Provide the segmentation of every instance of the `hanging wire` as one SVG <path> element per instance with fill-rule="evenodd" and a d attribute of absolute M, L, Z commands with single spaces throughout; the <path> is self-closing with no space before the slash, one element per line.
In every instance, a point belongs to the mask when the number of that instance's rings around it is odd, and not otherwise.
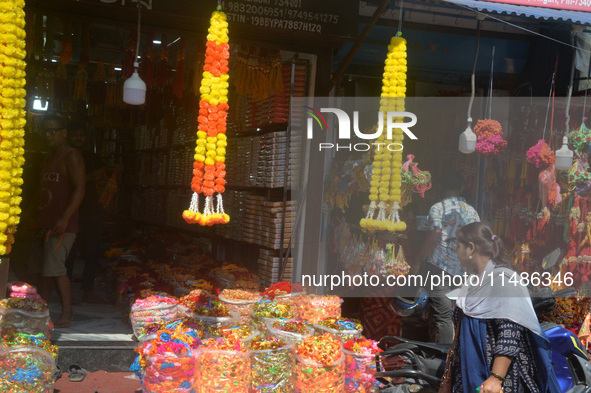
<path fill-rule="evenodd" d="M 138 1 L 138 19 L 136 47 L 135 59 L 134 63 L 137 63 L 138 63 L 139 54 L 140 40 L 141 28 L 140 30 L 141 24 L 141 1 Z M 136 68 L 135 64 L 134 65 Z"/>
<path fill-rule="evenodd" d="M 556 65 L 552 78 L 550 89 L 548 102 L 543 133 L 543 138 L 545 141 L 545 135 L 547 127 L 548 117 L 548 116 L 550 109 L 551 100 L 553 95 L 555 82 L 556 73 L 558 58 L 556 60 Z"/>
<path fill-rule="evenodd" d="M 587 94 L 589 87 L 589 81 L 591 78 L 591 55 L 590 53 L 589 61 L 587 78 L 585 90 L 584 101 L 582 116 L 582 121 L 584 124 L 585 120 L 585 112 L 586 108 Z"/>
<path fill-rule="evenodd" d="M 477 21 L 477 37 L 475 54 L 473 64 L 471 78 L 471 96 L 469 104 L 468 113 L 468 119 L 467 117 L 468 126 L 471 126 L 472 122 L 471 112 L 474 98 L 475 94 L 475 73 L 478 56 L 480 43 L 480 33 L 481 21 L 479 18 Z"/>
<path fill-rule="evenodd" d="M 220 11 L 221 13 L 222 9 L 222 4 L 221 0 L 218 0 L 217 3 L 217 11 Z"/>
<path fill-rule="evenodd" d="M 400 0 L 400 8 L 398 26 L 397 35 L 398 37 L 402 36 L 402 31 L 403 15 L 404 11 L 403 6 L 403 0 Z"/>
<path fill-rule="evenodd" d="M 492 53 L 491 67 L 490 76 L 489 93 L 487 99 L 485 118 L 491 119 L 492 117 L 492 105 L 493 91 L 494 69 L 494 63 L 495 47 L 493 44 Z"/>

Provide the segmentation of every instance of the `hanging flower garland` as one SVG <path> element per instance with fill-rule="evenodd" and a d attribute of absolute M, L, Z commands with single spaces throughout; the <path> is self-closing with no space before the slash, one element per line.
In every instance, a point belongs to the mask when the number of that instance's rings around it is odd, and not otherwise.
<path fill-rule="evenodd" d="M 225 14 L 219 9 L 213 13 L 209 30 L 203 76 L 200 89 L 201 99 L 199 105 L 198 127 L 193 176 L 191 187 L 194 192 L 189 209 L 183 212 L 183 217 L 187 223 L 197 223 L 203 226 L 228 223 L 230 219 L 229 215 L 225 214 L 221 195 L 225 190 L 225 178 L 226 172 L 225 159 L 227 142 L 226 135 L 226 126 L 228 106 L 228 64 L 229 52 L 228 25 Z M 206 198 L 202 213 L 199 209 L 199 194 L 203 194 Z M 217 192 L 217 204 L 214 209 L 213 196 Z"/>
<path fill-rule="evenodd" d="M 24 0 L 13 0 L 0 2 L 0 255 L 9 254 L 14 240 L 14 233 L 19 222 L 22 178 L 22 167 L 24 163 L 25 88 L 25 23 Z"/>
<path fill-rule="evenodd" d="M 483 156 L 490 156 L 497 157 L 507 145 L 507 141 L 503 139 L 503 134 L 501 125 L 498 121 L 489 119 L 479 120 L 474 128 L 474 132 L 477 136 L 476 151 Z"/>
<path fill-rule="evenodd" d="M 400 220 L 402 177 L 401 171 L 402 165 L 402 151 L 391 151 L 390 145 L 401 146 L 403 138 L 403 131 L 398 128 L 393 130 L 392 140 L 388 140 L 386 133 L 382 133 L 376 140 L 374 145 L 382 147 L 376 151 L 372 165 L 372 176 L 370 184 L 370 204 L 366 217 L 360 221 L 360 226 L 371 231 L 378 230 L 385 230 L 393 232 L 406 230 L 406 224 Z M 405 107 L 404 98 L 406 94 L 407 65 L 406 40 L 399 34 L 391 39 L 385 66 L 380 104 L 380 111 L 384 117 L 383 125 L 387 123 L 387 113 L 394 111 L 403 112 Z M 396 122 L 403 123 L 403 118 L 396 118 Z"/>

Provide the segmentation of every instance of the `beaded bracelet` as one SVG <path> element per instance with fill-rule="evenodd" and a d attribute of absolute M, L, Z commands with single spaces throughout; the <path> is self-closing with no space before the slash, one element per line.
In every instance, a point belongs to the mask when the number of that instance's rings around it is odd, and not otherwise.
<path fill-rule="evenodd" d="M 493 371 L 491 371 L 491 376 L 495 377 L 496 378 L 502 382 L 506 381 L 505 380 L 505 377 L 504 377 Z"/>

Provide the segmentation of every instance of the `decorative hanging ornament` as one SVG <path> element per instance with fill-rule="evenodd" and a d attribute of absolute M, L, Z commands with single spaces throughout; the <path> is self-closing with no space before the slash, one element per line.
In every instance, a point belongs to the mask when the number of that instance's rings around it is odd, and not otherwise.
<path fill-rule="evenodd" d="M 25 29 L 25 23 L 24 0 L 11 0 L 0 3 L 0 65 L 0 128 L 0 255 L 9 254 L 14 240 L 14 233 L 19 222 L 22 178 L 24 159 L 25 93 Z"/>
<path fill-rule="evenodd" d="M 503 139 L 503 134 L 501 125 L 498 121 L 490 119 L 486 119 L 484 120 L 479 120 L 474 128 L 474 133 L 477 137 L 477 142 L 475 148 L 478 153 L 484 156 L 490 156 L 497 157 L 507 145 L 507 141 Z"/>
<path fill-rule="evenodd" d="M 402 231 L 406 230 L 406 223 L 400 220 L 402 177 L 401 171 L 402 163 L 402 151 L 392 151 L 386 147 L 392 143 L 402 145 L 403 131 L 398 128 L 393 130 L 392 140 L 388 140 L 384 132 L 376 140 L 373 146 L 377 146 L 372 166 L 372 175 L 370 185 L 370 204 L 366 217 L 360 221 L 360 226 L 370 231 L 379 230 L 386 230 L 392 232 Z M 382 126 L 387 120 L 387 112 L 403 112 L 405 108 L 405 103 L 407 71 L 407 49 L 406 40 L 398 34 L 391 39 L 385 64 L 380 105 L 380 111 L 384 116 Z M 399 123 L 403 123 L 403 118 L 398 117 L 394 120 Z M 381 150 L 378 146 L 384 146 Z"/>
<path fill-rule="evenodd" d="M 225 159 L 227 142 L 226 133 L 227 112 L 229 108 L 228 103 L 228 66 L 229 50 L 228 25 L 225 14 L 219 8 L 212 15 L 207 38 L 205 62 L 200 89 L 201 98 L 199 104 L 198 127 L 193 175 L 191 187 L 194 192 L 189 209 L 183 212 L 183 217 L 187 223 L 197 223 L 201 225 L 225 224 L 229 222 L 230 218 L 224 211 L 223 207 L 222 194 L 225 190 Z M 199 194 L 203 194 L 205 201 L 202 213 L 199 209 Z M 216 206 L 214 207 L 214 193 L 217 193 L 216 200 Z"/>

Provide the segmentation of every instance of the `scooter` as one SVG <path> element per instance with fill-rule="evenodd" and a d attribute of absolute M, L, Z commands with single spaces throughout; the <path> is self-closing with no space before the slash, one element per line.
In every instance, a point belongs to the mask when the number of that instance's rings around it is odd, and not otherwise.
<path fill-rule="evenodd" d="M 378 345 L 384 351 L 376 354 L 376 378 L 380 383 L 379 391 L 385 393 L 420 393 L 437 392 L 445 367 L 445 363 L 449 346 L 416 341 L 394 336 L 382 337 Z M 557 324 L 544 322 L 541 326 L 552 347 L 552 361 L 553 367 L 563 393 L 591 393 L 591 367 L 589 353 L 575 334 Z M 569 289 L 553 293 L 548 287 L 536 292 L 531 300 L 537 315 L 543 315 L 556 307 L 556 297 L 573 295 L 573 290 Z M 549 268 L 556 263 L 545 259 L 543 267 Z M 555 253 L 554 258 L 559 259 L 561 255 Z"/>

